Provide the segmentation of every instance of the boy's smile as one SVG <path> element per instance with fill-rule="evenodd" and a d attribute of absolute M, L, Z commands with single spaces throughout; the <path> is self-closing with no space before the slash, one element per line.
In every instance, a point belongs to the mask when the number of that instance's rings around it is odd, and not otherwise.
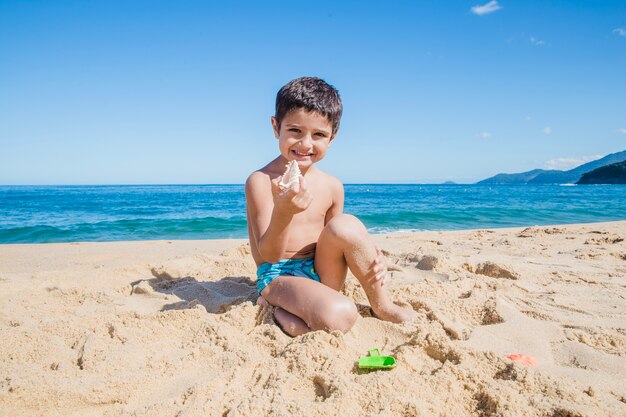
<path fill-rule="evenodd" d="M 301 108 L 289 112 L 284 116 L 279 129 L 277 119 L 272 116 L 272 124 L 275 136 L 279 142 L 279 147 L 281 154 L 287 161 L 296 160 L 301 169 L 307 170 L 314 163 L 319 161 L 324 157 L 333 138 L 331 122 L 324 116 L 316 112 L 310 112 Z"/>
<path fill-rule="evenodd" d="M 300 152 L 299 151 L 294 149 L 292 152 L 296 157 L 297 158 L 302 157 L 300 158 L 307 157 L 312 157 L 314 154 L 312 152 L 308 153 L 304 153 Z"/>

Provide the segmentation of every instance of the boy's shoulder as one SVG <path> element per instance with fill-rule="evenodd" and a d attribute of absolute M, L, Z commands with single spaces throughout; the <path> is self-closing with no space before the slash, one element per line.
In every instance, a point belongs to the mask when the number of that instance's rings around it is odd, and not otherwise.
<path fill-rule="evenodd" d="M 263 167 L 251 173 L 246 180 L 246 184 L 262 181 L 269 182 L 273 178 L 281 174 L 284 168 L 277 163 L 278 157 Z"/>
<path fill-rule="evenodd" d="M 246 183 L 250 182 L 251 181 L 257 181 L 262 179 L 266 179 L 269 180 L 270 178 L 270 173 L 267 172 L 262 169 L 259 169 L 259 170 L 252 172 L 248 177 L 246 181 Z"/>
<path fill-rule="evenodd" d="M 245 189 L 246 193 L 253 189 L 263 188 L 266 187 L 271 190 L 271 177 L 269 173 L 262 170 L 264 169 L 260 169 L 251 173 L 246 180 L 245 185 Z"/>

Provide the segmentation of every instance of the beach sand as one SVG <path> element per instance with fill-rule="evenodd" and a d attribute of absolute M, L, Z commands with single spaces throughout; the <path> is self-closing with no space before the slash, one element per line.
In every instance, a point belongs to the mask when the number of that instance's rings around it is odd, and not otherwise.
<path fill-rule="evenodd" d="M 626 416 L 626 221 L 609 223 L 485 230 L 376 235 L 374 240 L 385 251 L 392 277 L 386 283 L 398 305 L 411 306 L 421 314 L 413 323 L 391 324 L 372 318 L 364 294 L 350 275 L 344 292 L 355 299 L 363 317 L 348 334 L 316 332 L 290 339 L 274 324 L 270 308 L 255 305 L 255 268 L 246 240 L 168 241 L 18 245 L 0 245 L 0 415 L 5 416 L 358 416 Z M 396 357 L 398 365 L 394 370 L 360 372 L 356 361 L 373 347 Z M 535 357 L 536 365 L 525 366 L 506 357 L 517 352 Z"/>

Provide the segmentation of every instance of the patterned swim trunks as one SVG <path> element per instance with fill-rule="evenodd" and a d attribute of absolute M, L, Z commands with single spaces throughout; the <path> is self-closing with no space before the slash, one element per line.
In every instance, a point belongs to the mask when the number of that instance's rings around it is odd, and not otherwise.
<path fill-rule="evenodd" d="M 283 275 L 307 278 L 320 282 L 320 279 L 314 268 L 314 258 L 294 258 L 281 260 L 276 263 L 272 264 L 268 262 L 260 265 L 257 270 L 257 289 L 259 294 L 261 294 L 262 290 L 272 281 L 279 276 Z"/>

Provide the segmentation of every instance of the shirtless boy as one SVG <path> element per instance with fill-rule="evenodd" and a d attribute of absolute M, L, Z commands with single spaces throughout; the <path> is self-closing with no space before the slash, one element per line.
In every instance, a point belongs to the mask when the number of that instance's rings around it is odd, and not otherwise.
<path fill-rule="evenodd" d="M 294 336 L 315 330 L 348 332 L 356 321 L 358 314 L 354 302 L 341 293 L 348 267 L 363 287 L 376 318 L 393 322 L 400 322 L 412 319 L 416 314 L 413 310 L 402 308 L 390 300 L 383 286 L 387 270 L 384 257 L 369 236 L 363 224 L 354 216 L 343 214 L 344 192 L 342 183 L 336 178 L 318 169 L 315 164 L 324 158 L 337 134 L 342 111 L 341 99 L 336 89 L 319 78 L 305 77 L 288 82 L 277 94 L 275 115 L 270 119 L 281 154 L 266 166 L 250 175 L 245 186 L 249 236 L 252 254 L 257 266 L 257 288 L 260 295 L 259 302 L 275 305 L 274 318 L 287 334 Z M 296 161 L 302 174 L 289 189 L 281 182 L 286 165 L 291 161 Z"/>

